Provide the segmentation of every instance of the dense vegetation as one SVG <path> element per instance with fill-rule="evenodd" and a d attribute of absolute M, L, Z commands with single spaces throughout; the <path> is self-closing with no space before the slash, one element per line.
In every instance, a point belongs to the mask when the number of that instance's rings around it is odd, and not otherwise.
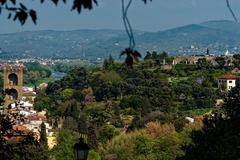
<path fill-rule="evenodd" d="M 97 64 L 94 64 L 86 60 L 82 60 L 78 59 L 75 60 L 73 59 L 70 60 L 60 61 L 53 64 L 51 67 L 54 71 L 67 73 L 68 72 L 69 72 L 75 68 L 78 67 L 83 67 L 87 69 L 92 69 L 97 67 Z"/>
<path fill-rule="evenodd" d="M 24 85 L 31 85 L 29 86 L 39 85 L 40 83 L 48 81 L 48 80 L 51 76 L 51 70 L 48 66 L 40 65 L 42 64 L 35 62 L 31 62 L 33 63 L 25 63 L 24 66 L 24 76 L 23 81 L 24 79 Z"/>
<path fill-rule="evenodd" d="M 226 97 L 217 88 L 216 78 L 221 75 L 230 72 L 237 64 L 238 59 L 235 55 L 234 66 L 225 65 L 220 57 L 216 60 L 218 64 L 214 65 L 203 59 L 199 59 L 198 63 L 194 65 L 178 64 L 174 68 L 167 70 L 161 69 L 164 58 L 166 63 L 170 63 L 172 59 L 164 52 L 160 54 L 154 53 L 147 53 L 145 58 L 132 68 L 127 67 L 119 63 L 116 63 L 112 57 L 105 60 L 102 68 L 91 70 L 87 70 L 83 68 L 75 68 L 59 81 L 51 82 L 46 89 L 40 90 L 34 107 L 39 110 L 47 109 L 49 120 L 57 120 L 56 126 L 62 126 L 64 130 L 59 132 L 58 136 L 61 136 L 62 132 L 67 132 L 78 137 L 80 133 L 88 136 L 87 141 L 92 150 L 90 156 L 93 159 L 131 159 L 185 159 L 183 158 L 191 159 L 191 154 L 195 149 L 195 143 L 212 143 L 203 141 L 198 142 L 198 136 L 209 136 L 204 131 L 209 129 L 209 117 L 204 120 L 204 128 L 202 121 L 204 119 L 202 115 L 211 111 L 219 113 L 224 112 L 215 108 L 216 99 Z M 52 159 L 62 152 L 61 147 L 67 148 L 73 145 L 66 146 L 60 142 L 53 150 Z M 192 117 L 196 120 L 194 124 L 188 123 L 184 117 Z M 70 140 L 75 137 L 69 137 L 69 143 L 74 141 Z M 69 155 L 71 160 L 72 153 L 69 150 Z M 211 123 L 216 123 L 214 118 Z M 218 138 L 213 135 L 212 138 Z"/>
<path fill-rule="evenodd" d="M 229 93 L 228 97 L 218 89 L 216 78 L 223 74 L 230 73 L 234 67 L 238 67 L 240 56 L 234 56 L 233 66 L 227 65 L 231 62 L 225 61 L 221 57 L 216 59 L 217 64 L 214 65 L 205 59 L 199 59 L 197 64 L 192 65 L 178 64 L 172 68 L 168 69 L 162 68 L 163 63 L 170 64 L 173 58 L 164 52 L 160 54 L 153 52 L 148 52 L 144 58 L 144 60 L 139 62 L 132 67 L 128 67 L 123 64 L 115 62 L 111 56 L 105 60 L 102 67 L 89 69 L 78 67 L 74 68 L 70 71 L 60 80 L 49 82 L 47 88 L 38 89 L 38 94 L 34 106 L 36 110 L 46 110 L 49 121 L 54 123 L 54 127 L 58 129 L 57 138 L 57 144 L 51 151 L 49 157 L 52 160 L 71 160 L 73 157 L 72 147 L 77 141 L 80 135 L 84 135 L 86 141 L 91 149 L 89 153 L 89 160 L 128 160 L 137 159 L 141 160 L 145 159 L 150 160 L 167 159 L 171 160 L 180 159 L 218 159 L 225 159 L 229 157 L 236 160 L 239 152 L 237 147 L 239 143 L 236 137 L 239 132 L 236 128 L 238 123 L 238 97 L 240 88 L 237 87 Z M 216 99 L 222 99 L 226 102 L 221 109 L 216 107 Z M 194 118 L 194 124 L 185 118 L 190 117 Z M 210 148 L 207 152 L 205 148 Z"/>
<path fill-rule="evenodd" d="M 17 132 L 13 130 L 13 125 L 10 118 L 6 116 L 1 115 L 0 118 L 0 129 L 1 127 L 0 134 L 0 160 L 33 160 L 31 159 L 37 160 L 41 160 L 48 159 L 49 157 L 49 151 L 47 146 L 46 127 L 43 123 L 41 127 L 40 135 L 31 132 L 27 132 L 19 130 Z M 8 141 L 5 140 L 8 139 Z"/>

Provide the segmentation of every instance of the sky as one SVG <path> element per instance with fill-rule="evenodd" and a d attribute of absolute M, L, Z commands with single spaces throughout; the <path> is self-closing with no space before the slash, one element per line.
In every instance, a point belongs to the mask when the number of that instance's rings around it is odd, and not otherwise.
<path fill-rule="evenodd" d="M 47 1 L 44 4 L 40 4 L 40 0 L 28 0 L 23 2 L 28 8 L 32 8 L 36 10 L 38 15 L 37 25 L 34 25 L 30 19 L 27 22 L 24 26 L 21 26 L 19 22 L 6 19 L 8 15 L 4 10 L 0 16 L 0 33 L 10 33 L 23 31 L 40 30 L 66 30 L 89 29 L 124 29 L 124 28 L 121 16 L 121 0 L 98 0 L 99 4 L 98 6 L 94 6 L 94 9 L 89 11 L 85 9 L 80 15 L 75 11 L 71 11 L 71 4 L 72 0 L 68 0 L 67 4 L 60 3 L 57 7 L 51 2 Z M 196 24 L 211 20 L 233 20 L 226 6 L 225 0 L 153 0 L 146 5 L 140 0 L 132 0 L 134 1 L 129 11 L 129 18 L 133 27 L 135 30 L 150 31 L 159 31 L 189 24 Z M 232 7 L 236 12 L 237 17 L 240 19 L 240 0 L 231 0 Z"/>

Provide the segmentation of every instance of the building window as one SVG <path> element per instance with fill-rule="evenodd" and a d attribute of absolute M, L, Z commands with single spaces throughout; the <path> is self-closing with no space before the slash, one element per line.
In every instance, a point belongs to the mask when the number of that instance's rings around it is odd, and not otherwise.
<path fill-rule="evenodd" d="M 229 81 L 229 83 L 232 83 L 232 81 Z"/>

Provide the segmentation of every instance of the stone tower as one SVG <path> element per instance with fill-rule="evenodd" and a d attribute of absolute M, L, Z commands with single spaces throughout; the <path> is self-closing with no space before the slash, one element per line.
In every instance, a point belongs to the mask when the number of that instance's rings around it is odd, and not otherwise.
<path fill-rule="evenodd" d="M 5 64 L 2 66 L 3 72 L 3 76 L 4 80 L 3 89 L 5 93 L 4 104 L 4 108 L 8 107 L 9 105 L 9 104 L 13 103 L 22 98 L 22 93 L 23 93 L 22 89 L 23 83 L 23 65 L 21 64 Z"/>

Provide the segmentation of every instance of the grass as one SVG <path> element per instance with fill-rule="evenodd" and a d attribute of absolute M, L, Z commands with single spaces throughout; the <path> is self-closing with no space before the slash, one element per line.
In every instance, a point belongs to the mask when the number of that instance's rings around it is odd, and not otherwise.
<path fill-rule="evenodd" d="M 213 110 L 213 108 L 201 108 L 203 109 L 198 109 L 190 110 L 186 111 L 185 114 L 186 115 L 190 116 L 190 117 L 203 115 Z"/>

